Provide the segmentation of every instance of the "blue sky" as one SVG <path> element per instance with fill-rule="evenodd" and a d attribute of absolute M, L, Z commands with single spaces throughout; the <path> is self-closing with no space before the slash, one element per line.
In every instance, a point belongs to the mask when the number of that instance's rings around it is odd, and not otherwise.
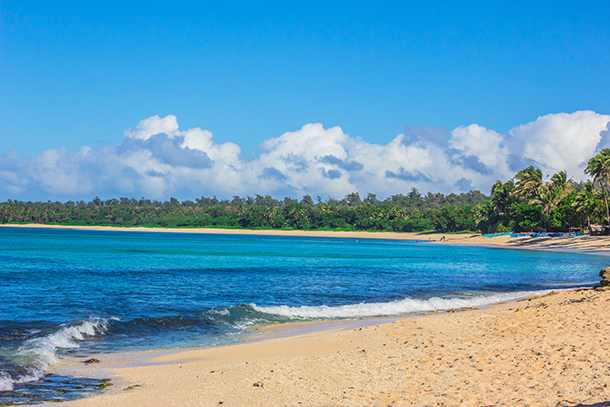
<path fill-rule="evenodd" d="M 253 160 L 261 154 L 259 144 L 312 123 L 321 123 L 326 130 L 338 125 L 351 141 L 359 139 L 371 145 L 386 146 L 413 126 L 438 128 L 448 141 L 454 129 L 475 124 L 503 135 L 544 115 L 588 111 L 604 116 L 610 113 L 610 3 L 606 2 L 397 2 L 219 2 L 17 1 L 0 1 L 2 27 L 0 66 L 0 165 L 26 183 L 32 175 L 17 171 L 46 150 L 64 148 L 71 153 L 85 146 L 97 149 L 124 143 L 124 131 L 153 116 L 176 116 L 182 131 L 198 127 L 212 132 L 215 144 L 236 143 L 242 160 Z M 0 181 L 0 196 L 72 196 L 37 183 L 38 187 L 22 193 L 7 186 Z M 309 191 L 294 187 L 265 189 L 274 194 Z M 103 193 L 146 193 L 143 189 L 109 189 Z M 88 196 L 98 191 L 72 188 L 73 194 Z M 471 186 L 486 189 L 488 180 L 478 184 L 465 175 Z M 177 187 L 165 189 L 161 196 L 182 191 Z M 439 185 L 439 190 L 450 190 L 455 184 Z"/>

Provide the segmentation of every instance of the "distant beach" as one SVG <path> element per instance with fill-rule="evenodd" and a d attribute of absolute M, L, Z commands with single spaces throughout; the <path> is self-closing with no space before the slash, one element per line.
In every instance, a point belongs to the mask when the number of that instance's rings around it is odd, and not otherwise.
<path fill-rule="evenodd" d="M 481 234 L 460 234 L 385 232 L 339 231 L 307 230 L 262 230 L 240 229 L 204 228 L 156 228 L 134 227 L 92 226 L 72 226 L 37 224 L 0 224 L 1 227 L 40 228 L 109 231 L 154 232 L 188 233 L 246 235 L 269 236 L 302 236 L 332 238 L 374 239 L 406 240 L 445 244 L 463 244 L 487 246 L 497 246 L 517 248 L 529 248 L 563 250 L 573 250 L 585 252 L 594 252 L 598 254 L 610 253 L 610 236 L 591 236 L 587 235 L 571 237 L 514 237 L 508 236 L 486 237 Z"/>

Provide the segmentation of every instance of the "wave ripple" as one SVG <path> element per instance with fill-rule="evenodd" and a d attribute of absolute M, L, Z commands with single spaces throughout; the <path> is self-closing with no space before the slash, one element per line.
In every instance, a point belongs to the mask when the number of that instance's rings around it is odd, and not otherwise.
<path fill-rule="evenodd" d="M 331 307 L 326 305 L 316 306 L 303 306 L 297 307 L 281 306 L 263 307 L 252 305 L 255 310 L 264 313 L 282 316 L 292 319 L 320 319 L 343 318 L 359 318 L 389 316 L 395 316 L 405 314 L 430 311 L 438 311 L 466 307 L 477 307 L 502 302 L 511 301 L 531 296 L 546 294 L 551 290 L 535 291 L 506 293 L 487 296 L 478 296 L 470 298 L 451 298 L 447 299 L 435 297 L 424 300 L 409 298 L 397 301 L 378 303 L 364 303 Z"/>
<path fill-rule="evenodd" d="M 58 362 L 57 352 L 61 349 L 73 349 L 81 347 L 79 343 L 90 337 L 104 334 L 107 330 L 110 319 L 102 318 L 90 318 L 90 319 L 60 326 L 52 332 L 46 335 L 28 339 L 14 353 L 6 355 L 13 365 L 11 369 L 7 371 L 0 370 L 0 391 L 12 391 L 15 384 L 21 384 L 36 381 L 42 378 L 50 365 Z"/>

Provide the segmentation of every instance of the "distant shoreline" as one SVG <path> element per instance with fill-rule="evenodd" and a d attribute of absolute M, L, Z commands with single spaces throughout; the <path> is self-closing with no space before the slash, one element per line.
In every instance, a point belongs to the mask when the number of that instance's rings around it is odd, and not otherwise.
<path fill-rule="evenodd" d="M 401 232 L 379 232 L 357 231 L 336 231 L 314 230 L 294 230 L 272 229 L 212 228 L 189 228 L 137 227 L 95 226 L 62 225 L 48 224 L 0 224 L 0 227 L 34 228 L 55 229 L 68 229 L 102 231 L 122 231 L 145 232 L 182 233 L 215 234 L 251 235 L 266 236 L 299 236 L 320 237 L 343 238 L 380 239 L 405 240 L 417 240 L 440 239 L 441 235 L 437 234 L 425 234 Z M 462 237 L 466 235 L 461 234 Z"/>
<path fill-rule="evenodd" d="M 610 255 L 610 236 L 547 237 L 519 237 L 501 236 L 489 238 L 479 234 L 452 234 L 432 233 L 386 232 L 346 231 L 300 230 L 264 230 L 242 229 L 202 228 L 158 228 L 136 227 L 94 226 L 76 226 L 37 224 L 0 224 L 0 227 L 86 230 L 99 231 L 144 232 L 179 233 L 212 234 L 267 236 L 317 237 L 324 238 L 369 239 L 403 240 L 443 244 L 451 244 L 489 246 L 523 249 L 542 249 L 581 252 L 585 253 Z M 440 240 L 444 236 L 444 240 Z"/>

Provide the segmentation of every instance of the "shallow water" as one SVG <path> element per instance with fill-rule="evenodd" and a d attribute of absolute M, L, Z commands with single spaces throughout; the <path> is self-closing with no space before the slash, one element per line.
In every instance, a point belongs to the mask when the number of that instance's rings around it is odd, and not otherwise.
<path fill-rule="evenodd" d="M 237 341 L 251 326 L 300 320 L 375 317 L 488 304 L 522 297 L 533 292 L 595 284 L 599 270 L 607 265 L 607 257 L 583 254 L 444 245 L 391 240 L 162 233 L 0 228 L 0 403 L 15 402 L 13 396 L 18 391 L 44 398 L 36 387 L 49 380 L 45 370 L 63 354 L 70 353 L 85 356 L 90 353 L 211 345 Z M 85 384 L 62 384 L 63 398 L 94 389 L 98 381 Z"/>

